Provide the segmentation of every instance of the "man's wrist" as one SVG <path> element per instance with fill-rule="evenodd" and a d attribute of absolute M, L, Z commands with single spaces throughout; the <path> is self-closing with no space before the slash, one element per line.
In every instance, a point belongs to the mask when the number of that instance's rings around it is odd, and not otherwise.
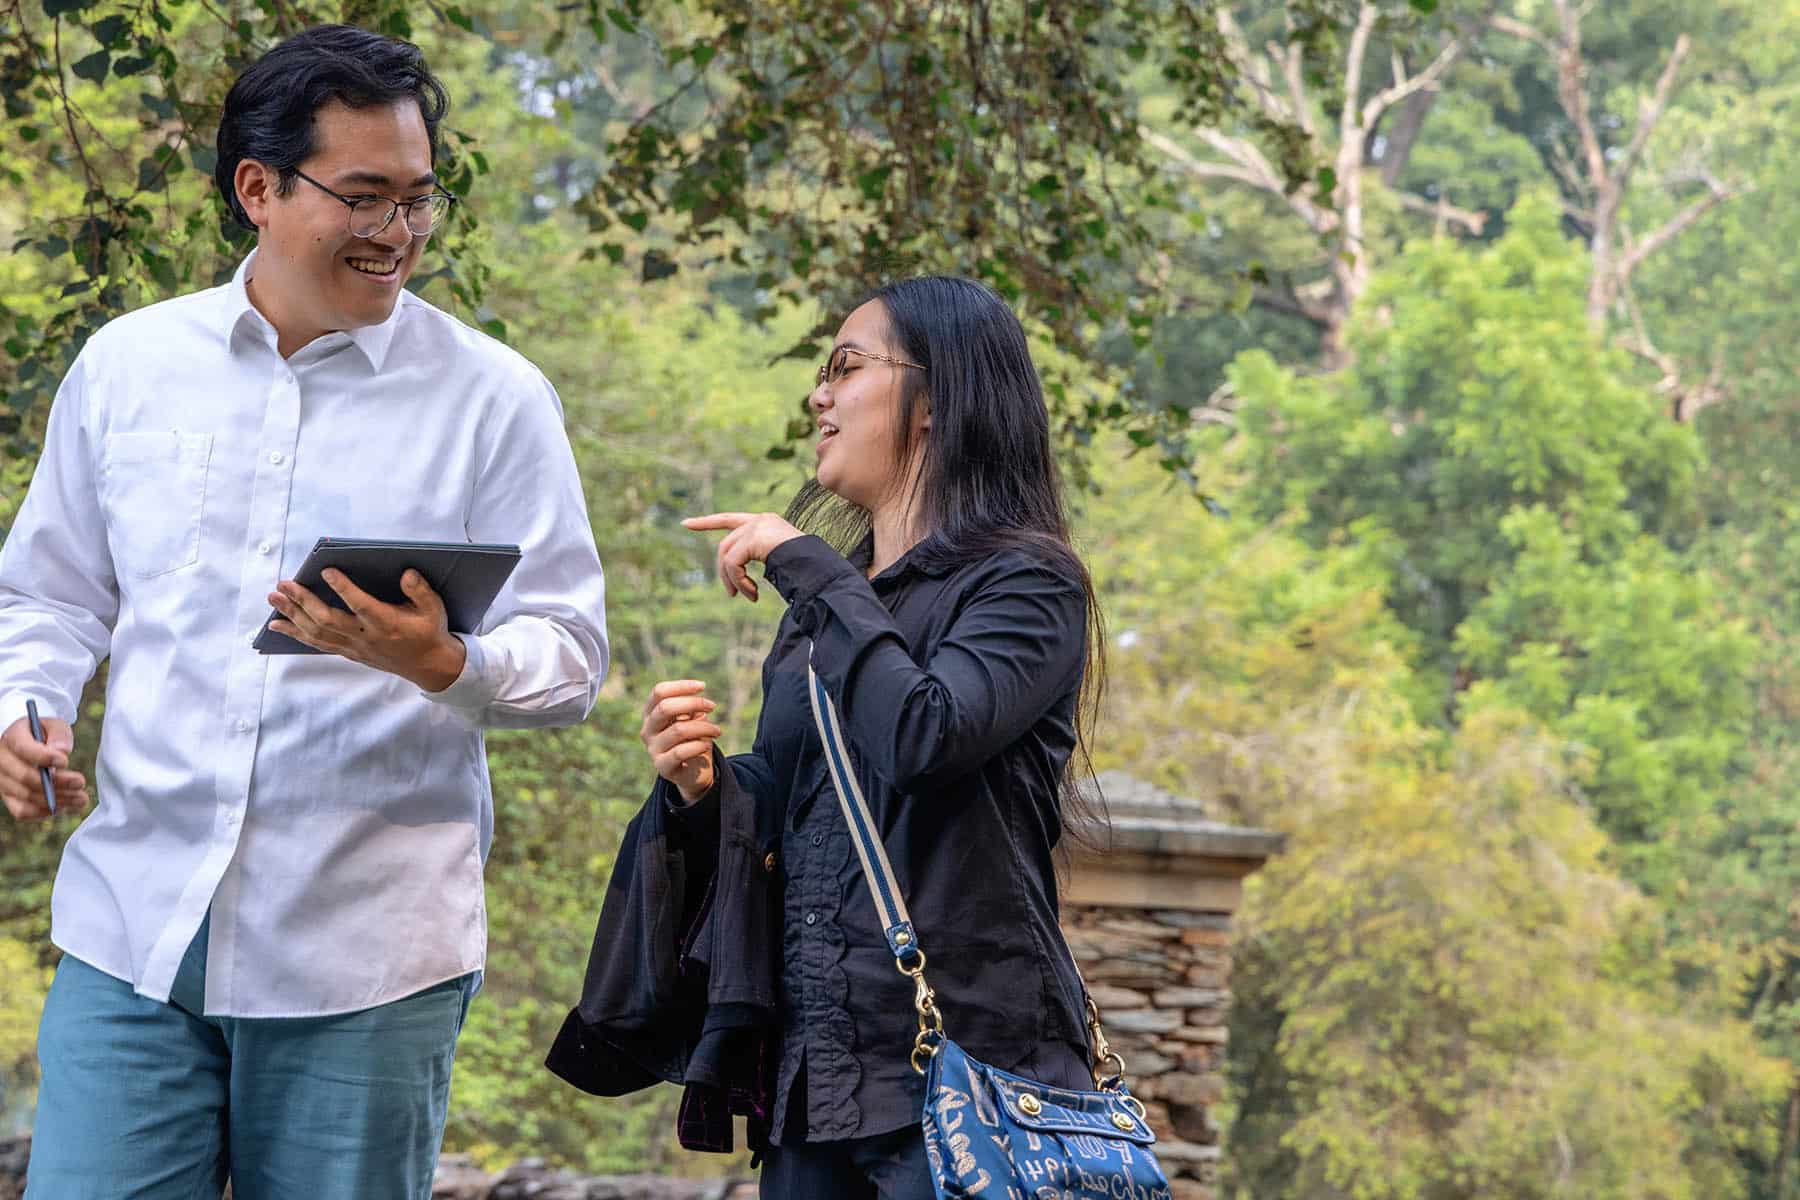
<path fill-rule="evenodd" d="M 434 645 L 414 671 L 407 675 L 408 680 L 424 691 L 430 693 L 442 692 L 456 682 L 461 675 L 466 662 L 467 652 L 463 641 L 453 634 L 445 633 L 440 641 Z"/>

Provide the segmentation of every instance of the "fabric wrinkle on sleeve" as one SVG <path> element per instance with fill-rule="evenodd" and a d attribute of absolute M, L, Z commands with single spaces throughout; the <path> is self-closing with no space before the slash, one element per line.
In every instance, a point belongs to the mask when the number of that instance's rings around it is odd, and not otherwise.
<path fill-rule="evenodd" d="M 425 696 L 458 711 L 473 725 L 497 728 L 525 728 L 577 723 L 591 711 L 608 668 L 609 650 L 604 614 L 604 582 L 577 467 L 563 424 L 561 403 L 549 381 L 521 360 L 515 393 L 499 399 L 487 456 L 474 486 L 467 526 L 470 540 L 519 544 L 523 555 L 479 631 L 461 637 L 468 652 L 463 673 L 448 688 Z"/>
<path fill-rule="evenodd" d="M 1065 695 L 1083 667 L 1086 647 L 1086 594 L 1079 582 L 1023 551 L 1005 551 L 989 559 L 963 596 L 956 620 L 926 665 L 915 664 L 891 613 L 858 570 L 818 539 L 796 539 L 771 554 L 771 578 L 796 607 L 796 620 L 813 640 L 813 665 L 839 707 L 848 739 L 860 762 L 903 792 L 975 770 L 1025 733 Z"/>
<path fill-rule="evenodd" d="M 84 352 L 70 368 L 53 400 L 42 453 L 15 521 L 0 548 L 0 697 L 7 713 L 23 713 L 25 699 L 37 700 L 42 716 L 76 722 L 82 689 L 109 651 L 120 599 L 98 493 L 97 458 L 91 429 Z"/>

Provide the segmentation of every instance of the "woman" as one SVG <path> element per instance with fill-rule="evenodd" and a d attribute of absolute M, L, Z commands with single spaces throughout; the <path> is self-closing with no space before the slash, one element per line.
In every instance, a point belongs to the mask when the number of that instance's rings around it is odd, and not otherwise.
<path fill-rule="evenodd" d="M 816 478 L 789 509 L 795 522 L 846 521 L 865 534 L 847 557 L 777 514 L 722 513 L 686 520 L 692 530 L 728 530 L 716 557 L 727 596 L 760 597 L 752 560 L 789 604 L 763 669 L 764 707 L 750 754 L 715 755 L 714 703 L 695 680 L 658 683 L 646 708 L 641 734 L 682 838 L 717 838 L 719 773 L 730 769 L 740 790 L 785 807 L 781 830 L 780 1032 L 763 1197 L 914 1200 L 934 1194 L 919 1130 L 924 1081 L 908 1062 L 917 1025 L 910 982 L 896 971 L 827 773 L 806 692 L 808 657 L 843 719 L 845 738 L 916 926 L 950 1036 L 988 1063 L 1067 1088 L 1092 1087 L 1080 984 L 1058 926 L 1053 853 L 1065 825 L 1082 815 L 1064 770 L 1081 741 L 1083 682 L 1095 647 L 1092 585 L 1069 540 L 1042 392 L 1020 323 L 994 292 L 968 279 L 932 277 L 889 284 L 846 318 L 809 401 L 818 425 Z"/>

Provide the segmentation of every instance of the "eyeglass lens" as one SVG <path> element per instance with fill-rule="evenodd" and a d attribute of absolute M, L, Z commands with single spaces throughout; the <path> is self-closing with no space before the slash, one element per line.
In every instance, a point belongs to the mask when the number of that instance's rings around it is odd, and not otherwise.
<path fill-rule="evenodd" d="M 412 234 L 422 237 L 432 233 L 448 210 L 450 202 L 446 196 L 433 194 L 402 205 L 384 198 L 371 198 L 358 201 L 350 210 L 350 231 L 353 236 L 366 238 L 376 236 L 390 224 L 396 211 L 403 210 L 407 227 Z"/>

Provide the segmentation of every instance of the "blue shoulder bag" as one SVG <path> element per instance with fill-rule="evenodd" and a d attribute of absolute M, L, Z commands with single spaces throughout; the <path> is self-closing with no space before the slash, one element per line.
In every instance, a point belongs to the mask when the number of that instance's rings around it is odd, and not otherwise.
<path fill-rule="evenodd" d="M 1171 1200 L 1170 1185 L 1149 1147 L 1156 1141 L 1145 1119 L 1145 1109 L 1124 1084 L 1124 1062 L 1108 1044 L 1101 1029 L 1098 1010 L 1083 983 L 1096 1091 L 1073 1091 L 1052 1087 L 987 1065 L 970 1056 L 945 1034 L 943 1018 L 923 974 L 926 962 L 874 822 L 849 761 L 835 707 L 809 665 L 809 693 L 834 785 L 898 971 L 913 981 L 919 1026 L 911 1057 L 913 1068 L 927 1078 L 921 1126 L 938 1200 L 1016 1196 L 1089 1196 L 1139 1200 Z"/>

